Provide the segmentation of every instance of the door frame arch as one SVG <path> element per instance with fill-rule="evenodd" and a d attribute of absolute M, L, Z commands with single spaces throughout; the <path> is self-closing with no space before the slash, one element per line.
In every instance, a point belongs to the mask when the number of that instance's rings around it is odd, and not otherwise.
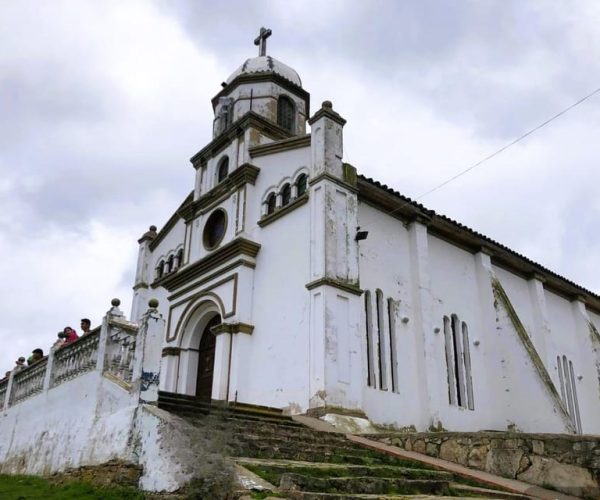
<path fill-rule="evenodd" d="M 180 322 L 180 329 L 178 335 L 180 351 L 177 382 L 177 392 L 189 395 L 196 395 L 196 388 L 199 358 L 198 354 L 201 339 L 207 324 L 218 314 L 223 319 L 223 309 L 221 300 L 216 295 L 209 292 L 190 304 L 186 308 Z"/>

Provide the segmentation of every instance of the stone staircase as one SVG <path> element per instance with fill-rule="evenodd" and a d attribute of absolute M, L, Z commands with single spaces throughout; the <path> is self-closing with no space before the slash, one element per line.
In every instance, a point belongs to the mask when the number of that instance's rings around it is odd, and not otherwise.
<path fill-rule="evenodd" d="M 212 435 L 221 435 L 223 453 L 233 458 L 235 462 L 274 486 L 273 494 L 280 497 L 302 500 L 331 499 L 357 500 L 362 499 L 466 497 L 520 499 L 526 497 L 487 488 L 447 472 L 433 469 L 415 461 L 405 460 L 363 447 L 346 439 L 343 434 L 320 432 L 305 426 L 282 414 L 280 410 L 240 404 L 225 406 L 212 405 L 190 396 L 160 392 L 158 406 L 163 409 L 178 414 L 196 427 L 210 427 Z M 266 498 L 262 492 L 255 498 Z"/>

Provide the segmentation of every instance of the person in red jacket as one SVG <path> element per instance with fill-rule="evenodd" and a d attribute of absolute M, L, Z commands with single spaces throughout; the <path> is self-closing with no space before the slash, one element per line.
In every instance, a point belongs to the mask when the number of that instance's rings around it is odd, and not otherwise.
<path fill-rule="evenodd" d="M 61 345 L 63 346 L 67 345 L 73 342 L 79 338 L 79 337 L 75 331 L 70 327 L 68 326 L 63 329 L 63 333 L 64 343 Z"/>

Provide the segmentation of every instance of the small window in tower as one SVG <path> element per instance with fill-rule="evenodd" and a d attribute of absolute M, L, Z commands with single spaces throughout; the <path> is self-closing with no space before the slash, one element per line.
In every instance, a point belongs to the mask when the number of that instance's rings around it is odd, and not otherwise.
<path fill-rule="evenodd" d="M 276 195 L 275 193 L 271 193 L 267 199 L 267 214 L 271 214 L 275 212 L 276 206 Z"/>
<path fill-rule="evenodd" d="M 293 133 L 294 129 L 295 107 L 293 102 L 288 96 L 281 95 L 278 100 L 277 115 L 277 124 L 281 127 L 288 131 Z"/>
<path fill-rule="evenodd" d="M 307 187 L 307 178 L 306 174 L 301 174 L 298 178 L 296 182 L 297 192 L 297 196 L 299 197 L 303 195 L 306 191 Z"/>
<path fill-rule="evenodd" d="M 227 156 L 223 157 L 225 158 L 222 158 L 218 165 L 217 172 L 217 183 L 219 183 L 223 181 L 227 176 L 228 175 L 228 171 L 229 161 Z"/>
<path fill-rule="evenodd" d="M 176 267 L 178 268 L 182 266 L 183 264 L 183 257 L 184 253 L 183 252 L 183 248 L 182 248 L 178 251 L 176 259 Z"/>
<path fill-rule="evenodd" d="M 282 207 L 287 205 L 290 203 L 291 197 L 291 188 L 290 184 L 286 184 L 282 189 L 281 194 L 281 203 Z"/>
<path fill-rule="evenodd" d="M 161 279 L 164 273 L 164 268 L 165 264 L 164 260 L 161 260 L 158 264 L 156 268 L 156 279 Z"/>
<path fill-rule="evenodd" d="M 168 258 L 167 263 L 166 273 L 169 273 L 173 271 L 174 269 L 174 255 L 172 255 Z"/>

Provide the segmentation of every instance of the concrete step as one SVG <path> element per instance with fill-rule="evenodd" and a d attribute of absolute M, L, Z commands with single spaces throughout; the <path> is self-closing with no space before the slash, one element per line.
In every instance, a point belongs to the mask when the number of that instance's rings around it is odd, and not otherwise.
<path fill-rule="evenodd" d="M 281 475 L 288 472 L 318 477 L 358 477 L 363 476 L 385 478 L 424 479 L 431 479 L 453 481 L 453 475 L 447 472 L 441 471 L 395 466 L 376 465 L 372 466 L 346 464 L 318 463 L 281 460 L 281 461 L 253 459 L 237 459 L 237 463 L 252 471 L 259 470 L 267 472 L 272 480 L 278 484 Z"/>
<path fill-rule="evenodd" d="M 349 443 L 344 437 L 322 436 L 311 433 L 286 433 L 284 429 L 281 433 L 269 432 L 265 433 L 252 429 L 245 433 L 242 431 L 235 431 L 230 434 L 232 442 L 245 443 L 250 444 L 260 442 L 266 442 L 270 443 L 281 442 L 294 442 L 308 444 L 315 444 L 328 445 L 334 447 L 342 447 Z"/>
<path fill-rule="evenodd" d="M 212 408 L 235 408 L 241 411 L 246 410 L 256 412 L 282 416 L 286 418 L 291 418 L 288 416 L 283 414 L 283 410 L 279 408 L 236 402 L 223 403 L 204 400 L 205 399 L 200 399 L 196 396 L 164 391 L 159 391 L 159 400 L 177 400 L 181 401 L 183 400 L 195 402 Z"/>
<path fill-rule="evenodd" d="M 159 408 L 172 412 L 185 417 L 198 418 L 210 416 L 227 420 L 231 420 L 250 423 L 255 422 L 259 423 L 263 422 L 281 426 L 303 428 L 302 424 L 297 423 L 287 416 L 281 416 L 259 413 L 245 409 L 211 407 L 204 404 L 198 403 L 191 401 L 179 401 L 165 400 L 158 403 Z"/>
<path fill-rule="evenodd" d="M 532 497 L 524 495 L 496 490 L 488 488 L 477 487 L 469 485 L 456 483 L 450 483 L 451 491 L 455 494 L 462 494 L 466 497 L 479 496 L 492 499 L 490 498 L 509 500 L 531 500 Z"/>
<path fill-rule="evenodd" d="M 230 442 L 245 446 L 267 446 L 276 447 L 293 445 L 300 448 L 304 448 L 309 447 L 313 449 L 331 448 L 337 450 L 365 450 L 343 438 L 328 439 L 325 435 L 322 440 L 318 438 L 321 436 L 308 435 L 298 436 L 300 437 L 285 435 L 280 436 L 272 434 L 265 435 L 237 433 L 230 436 Z"/>
<path fill-rule="evenodd" d="M 276 449 L 268 447 L 262 448 L 258 447 L 244 448 L 234 447 L 232 453 L 234 457 L 245 457 L 267 459 L 275 459 L 294 460 L 321 463 L 330 463 L 360 465 L 387 465 L 406 466 L 407 462 L 384 455 L 371 455 L 360 450 L 352 451 L 345 451 L 341 453 L 325 448 L 318 451 L 311 449 L 300 449 L 292 447 L 281 447 Z"/>
<path fill-rule="evenodd" d="M 401 500 L 456 500 L 457 496 L 420 495 L 392 495 L 370 494 L 329 493 L 315 492 L 290 491 L 286 492 L 287 498 L 294 500 Z M 469 497 L 469 500 L 487 500 L 486 497 Z M 248 500 L 243 497 L 239 500 Z"/>
<path fill-rule="evenodd" d="M 227 405 L 211 403 L 197 398 L 193 396 L 164 392 L 159 392 L 158 407 L 165 405 L 172 406 L 179 406 L 183 408 L 195 408 L 199 410 L 211 413 L 226 413 L 238 415 L 247 415 L 253 417 L 263 417 L 283 422 L 293 422 L 292 418 L 287 415 L 283 415 L 280 409 L 248 404 L 232 403 Z"/>
<path fill-rule="evenodd" d="M 309 492 L 338 493 L 367 494 L 388 494 L 396 495 L 417 494 L 446 495 L 450 493 L 449 481 L 439 480 L 393 478 L 353 477 L 319 478 L 293 473 L 283 473 L 281 477 L 279 486 L 281 491 L 298 490 Z"/>
<path fill-rule="evenodd" d="M 342 441 L 334 444 L 317 442 L 308 442 L 301 440 L 273 438 L 242 440 L 235 441 L 230 439 L 229 444 L 234 447 L 249 451 L 255 450 L 260 451 L 269 449 L 278 450 L 283 449 L 300 451 L 305 453 L 312 452 L 319 455 L 324 453 L 339 454 L 345 454 L 349 453 L 355 455 L 384 460 L 388 463 L 398 464 L 397 458 L 392 456 L 381 453 L 358 446 L 348 441 Z"/>

